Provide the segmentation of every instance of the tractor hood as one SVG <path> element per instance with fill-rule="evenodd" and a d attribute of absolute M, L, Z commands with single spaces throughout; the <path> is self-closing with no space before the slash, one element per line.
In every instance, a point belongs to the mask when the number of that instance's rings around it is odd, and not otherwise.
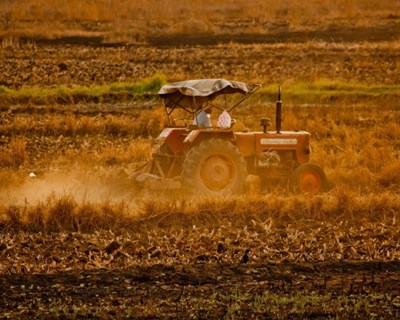
<path fill-rule="evenodd" d="M 173 108 L 178 107 L 182 107 L 183 109 L 195 111 L 201 108 L 202 105 L 206 102 L 211 101 L 219 95 L 224 94 L 228 94 L 239 93 L 245 95 L 251 94 L 261 86 L 257 84 L 250 84 L 241 82 L 224 80 L 225 79 L 201 79 L 199 80 L 192 80 L 177 82 L 165 85 L 159 90 L 158 94 L 164 99 L 166 107 Z"/>

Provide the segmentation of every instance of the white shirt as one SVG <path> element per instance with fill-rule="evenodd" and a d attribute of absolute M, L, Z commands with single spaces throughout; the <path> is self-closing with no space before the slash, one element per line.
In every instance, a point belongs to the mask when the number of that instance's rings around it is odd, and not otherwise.
<path fill-rule="evenodd" d="M 206 113 L 203 109 L 203 111 L 199 112 L 193 121 L 193 125 L 197 125 L 203 127 L 211 127 L 211 121 L 210 114 Z"/>

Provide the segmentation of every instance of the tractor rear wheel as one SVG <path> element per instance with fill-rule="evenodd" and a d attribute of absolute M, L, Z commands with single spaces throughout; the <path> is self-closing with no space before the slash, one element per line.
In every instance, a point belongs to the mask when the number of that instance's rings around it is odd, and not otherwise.
<path fill-rule="evenodd" d="M 316 194 L 323 191 L 327 189 L 327 180 L 324 172 L 319 166 L 312 164 L 302 164 L 296 168 L 293 175 L 293 182 L 295 191 L 298 192 L 308 194 Z"/>
<path fill-rule="evenodd" d="M 213 139 L 204 140 L 190 150 L 187 155 L 183 165 L 183 179 L 184 185 L 192 191 L 205 195 L 227 195 L 240 193 L 243 189 L 247 173 L 246 168 L 246 164 L 241 153 L 239 152 L 238 148 L 228 141 L 223 139 L 211 138 Z"/>

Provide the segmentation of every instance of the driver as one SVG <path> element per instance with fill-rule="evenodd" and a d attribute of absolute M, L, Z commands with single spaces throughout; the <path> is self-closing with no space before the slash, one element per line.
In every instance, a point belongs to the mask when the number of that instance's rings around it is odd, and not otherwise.
<path fill-rule="evenodd" d="M 198 125 L 196 126 L 204 127 L 208 128 L 211 127 L 211 116 L 212 108 L 213 107 L 209 106 L 199 112 L 195 117 L 193 121 L 193 125 Z"/>

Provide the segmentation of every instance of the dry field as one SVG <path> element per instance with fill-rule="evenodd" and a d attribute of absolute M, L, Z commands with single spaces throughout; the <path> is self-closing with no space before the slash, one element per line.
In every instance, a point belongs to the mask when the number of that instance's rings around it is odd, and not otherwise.
<path fill-rule="evenodd" d="M 152 1 L 88 1 L 84 10 L 72 10 L 59 1 L 43 0 L 29 6 L 27 1 L 4 1 L 0 3 L 2 29 L 0 51 L 0 236 L 0 319 L 69 318 L 167 318 L 376 319 L 397 319 L 400 315 L 400 195 L 400 55 L 399 6 L 388 1 L 334 1 L 329 5 L 316 1 L 265 5 L 263 0 L 246 6 L 242 1 L 213 1 L 214 7 L 206 1 L 165 1 L 161 6 Z M 235 112 L 237 130 L 259 130 L 259 118 L 274 116 L 275 87 L 280 83 L 283 94 L 283 128 L 293 130 L 304 129 L 312 134 L 312 161 L 322 166 L 332 184 L 330 192 L 310 197 L 291 193 L 284 185 L 262 192 L 251 189 L 239 196 L 221 199 L 195 198 L 180 194 L 138 192 L 133 186 L 121 182 L 121 173 L 135 170 L 150 159 L 155 140 L 166 121 L 161 102 L 155 94 L 162 83 L 181 79 L 218 77 L 265 84 L 265 88 Z M 250 249 L 248 264 L 239 263 L 246 249 Z M 70 1 L 79 9 L 82 1 Z M 110 11 L 110 4 L 121 9 Z"/>
<path fill-rule="evenodd" d="M 206 43 L 213 43 L 230 40 L 250 43 L 269 40 L 273 42 L 288 41 L 302 42 L 305 38 L 312 39 L 321 37 L 328 41 L 337 36 L 344 38 L 344 41 L 353 40 L 359 41 L 375 39 L 378 34 L 383 32 L 386 40 L 395 39 L 399 24 L 400 6 L 397 1 L 381 0 L 338 0 L 330 1 L 312 0 L 308 1 L 296 0 L 285 1 L 205 0 L 186 1 L 166 0 L 161 2 L 156 0 L 107 0 L 89 1 L 71 0 L 67 2 L 59 0 L 37 0 L 33 3 L 29 0 L 3 0 L 0 4 L 0 35 L 10 38 L 17 37 L 40 40 L 53 40 L 62 39 L 71 43 L 75 43 L 82 39 L 90 44 L 131 43 L 169 44 L 201 42 Z"/>

